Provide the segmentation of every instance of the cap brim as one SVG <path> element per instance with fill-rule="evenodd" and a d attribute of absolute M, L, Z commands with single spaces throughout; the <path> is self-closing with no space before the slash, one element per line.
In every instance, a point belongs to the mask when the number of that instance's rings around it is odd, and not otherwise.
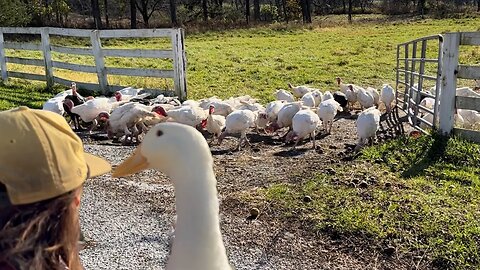
<path fill-rule="evenodd" d="M 86 153 L 84 153 L 86 162 L 89 170 L 89 178 L 102 175 L 111 171 L 111 165 L 105 160 L 99 157 Z"/>

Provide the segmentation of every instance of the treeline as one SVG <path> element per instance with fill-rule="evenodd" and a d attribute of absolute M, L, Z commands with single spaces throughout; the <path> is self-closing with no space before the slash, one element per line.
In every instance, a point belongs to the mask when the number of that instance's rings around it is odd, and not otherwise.
<path fill-rule="evenodd" d="M 447 16 L 453 13 L 480 12 L 480 0 L 0 0 L 0 26 L 54 26 L 84 28 L 140 28 L 174 26 L 194 24 L 210 24 L 214 27 L 220 24 L 250 24 L 248 23 L 301 21 L 311 24 L 313 15 L 346 14 L 351 21 L 352 14 L 363 13 L 375 13 L 393 15 L 404 14 L 419 15 L 432 14 L 438 16 Z"/>

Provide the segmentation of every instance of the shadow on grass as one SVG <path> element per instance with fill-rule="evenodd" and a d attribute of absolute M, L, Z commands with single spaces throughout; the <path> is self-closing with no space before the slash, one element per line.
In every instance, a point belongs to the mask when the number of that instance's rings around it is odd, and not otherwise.
<path fill-rule="evenodd" d="M 432 135 L 433 142 L 425 148 L 421 155 L 417 156 L 406 170 L 402 172 L 401 176 L 407 178 L 416 176 L 425 175 L 425 170 L 440 160 L 445 154 L 449 138 L 444 136 L 438 135 Z M 424 144 L 420 146 L 425 146 Z"/>

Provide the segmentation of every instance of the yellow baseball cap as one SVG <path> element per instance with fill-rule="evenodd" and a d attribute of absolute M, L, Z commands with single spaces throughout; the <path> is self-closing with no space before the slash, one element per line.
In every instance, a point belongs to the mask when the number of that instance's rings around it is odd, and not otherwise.
<path fill-rule="evenodd" d="M 62 116 L 52 112 L 32 109 L 23 106 L 11 110 L 0 112 L 0 183 L 4 185 L 11 204 L 15 205 L 32 203 L 52 198 L 68 192 L 80 186 L 87 178 L 101 175 L 110 171 L 111 167 L 109 163 L 103 159 L 84 152 L 82 141 L 74 132 Z"/>

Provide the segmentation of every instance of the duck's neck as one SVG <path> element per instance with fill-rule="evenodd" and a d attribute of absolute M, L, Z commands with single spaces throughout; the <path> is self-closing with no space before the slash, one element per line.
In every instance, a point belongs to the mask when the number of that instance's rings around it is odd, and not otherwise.
<path fill-rule="evenodd" d="M 168 269 L 229 269 L 220 229 L 219 220 L 219 205 L 217 197 L 216 181 L 213 168 L 211 157 L 194 164 L 190 164 L 182 170 L 172 173 L 173 182 L 175 186 L 177 220 L 175 228 L 175 238 L 170 259 L 168 263 Z"/>

